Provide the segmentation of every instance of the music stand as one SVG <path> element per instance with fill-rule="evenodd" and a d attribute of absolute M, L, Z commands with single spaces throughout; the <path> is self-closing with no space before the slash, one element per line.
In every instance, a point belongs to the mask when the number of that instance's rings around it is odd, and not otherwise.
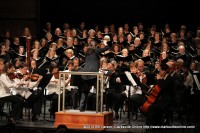
<path fill-rule="evenodd" d="M 46 87 L 50 81 L 52 77 L 52 75 L 50 74 L 45 74 L 43 77 L 43 78 L 39 84 L 38 86 L 42 88 L 43 91 L 41 92 L 44 92 L 44 105 L 43 112 L 44 110 L 43 115 L 43 120 L 44 122 L 48 121 L 53 122 L 52 120 L 47 120 L 46 117 Z"/>
<path fill-rule="evenodd" d="M 130 99 L 130 94 L 131 86 L 134 86 L 132 87 L 137 86 L 136 82 L 135 81 L 130 73 L 131 72 L 125 71 L 125 73 L 124 74 L 120 74 L 120 78 L 123 85 L 128 85 L 129 86 L 128 95 L 128 112 L 127 116 L 128 120 L 128 124 L 124 124 L 127 125 L 131 125 L 130 120 L 130 106 L 131 108 L 130 104 L 131 106 Z"/>

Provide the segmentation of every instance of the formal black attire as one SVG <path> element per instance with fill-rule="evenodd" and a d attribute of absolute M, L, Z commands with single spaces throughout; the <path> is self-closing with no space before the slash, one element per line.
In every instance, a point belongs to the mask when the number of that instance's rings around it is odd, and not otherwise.
<path fill-rule="evenodd" d="M 160 89 L 160 91 L 157 97 L 156 101 L 149 106 L 148 111 L 146 115 L 146 125 L 150 126 L 151 125 L 162 125 L 163 112 L 164 114 L 170 106 L 171 107 L 174 103 L 174 87 L 175 87 L 173 78 L 169 75 L 166 75 L 168 76 L 164 79 L 161 79 L 157 80 L 157 85 L 159 85 Z"/>
<path fill-rule="evenodd" d="M 98 48 L 94 49 L 89 52 L 86 53 L 85 58 L 85 63 L 84 67 L 79 70 L 81 72 L 99 72 L 100 62 L 99 56 L 100 54 L 101 53 L 109 49 L 110 48 L 107 44 L 104 48 Z M 84 111 L 86 108 L 87 99 L 89 91 L 91 87 L 92 86 L 96 86 L 97 79 L 95 78 L 98 76 L 94 75 L 83 75 L 81 76 L 83 80 L 81 88 L 82 90 L 81 98 L 80 103 L 80 111 Z"/>

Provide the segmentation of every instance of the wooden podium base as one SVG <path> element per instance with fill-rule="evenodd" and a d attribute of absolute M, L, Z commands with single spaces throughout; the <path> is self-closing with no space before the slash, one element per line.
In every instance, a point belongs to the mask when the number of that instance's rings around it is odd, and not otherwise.
<path fill-rule="evenodd" d="M 60 126 L 66 126 L 67 129 L 72 129 L 89 130 L 103 130 L 106 128 L 111 128 L 113 125 L 113 113 L 111 112 L 103 112 L 102 114 L 98 113 L 95 112 L 97 111 L 89 111 L 81 112 L 78 110 L 67 110 L 64 112 L 56 112 L 55 116 L 55 120 L 54 127 L 57 128 Z"/>

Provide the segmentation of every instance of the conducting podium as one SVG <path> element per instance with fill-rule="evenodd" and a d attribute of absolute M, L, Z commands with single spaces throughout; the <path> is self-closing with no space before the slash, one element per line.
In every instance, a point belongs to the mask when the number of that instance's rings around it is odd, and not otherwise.
<path fill-rule="evenodd" d="M 63 71 L 59 71 L 59 83 L 58 88 L 60 91 L 60 93 L 58 101 L 58 112 L 55 113 L 55 120 L 54 127 L 57 128 L 60 126 L 64 126 L 69 129 L 88 130 L 104 130 L 106 126 L 112 126 L 113 124 L 113 113 L 108 111 L 103 111 L 103 85 L 104 87 L 103 76 L 104 76 L 102 72 L 81 72 L 73 71 L 69 72 Z M 67 74 L 76 75 L 96 75 L 97 77 L 97 83 L 96 102 L 96 111 L 88 111 L 80 112 L 80 110 L 69 109 L 65 109 L 65 89 L 65 85 L 61 84 L 65 81 L 66 77 Z M 61 100 L 62 98 L 62 102 Z"/>

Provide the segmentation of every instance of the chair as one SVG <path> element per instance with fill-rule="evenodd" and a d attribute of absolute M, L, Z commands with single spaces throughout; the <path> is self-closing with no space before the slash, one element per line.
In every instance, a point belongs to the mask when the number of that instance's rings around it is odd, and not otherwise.
<path fill-rule="evenodd" d="M 127 114 L 129 110 L 127 109 L 129 109 L 128 106 L 128 100 L 127 98 L 124 102 L 124 105 L 120 107 L 119 112 L 120 112 L 119 117 L 121 121 L 122 114 L 122 112 L 124 116 L 127 111 Z M 134 105 L 130 104 L 130 114 L 133 114 L 131 115 L 130 115 L 130 119 L 134 119 L 133 118 L 135 114 L 135 119 L 133 120 L 137 120 L 138 116 L 138 113 L 134 114 L 133 110 L 133 106 Z M 140 110 L 139 109 L 139 111 L 140 111 Z"/>
<path fill-rule="evenodd" d="M 31 120 L 31 104 L 28 101 L 24 100 L 24 104 L 23 106 L 25 111 L 25 114 L 27 114 L 28 117 L 28 120 Z M 22 119 L 23 119 L 23 114 L 22 114 Z M 27 113 L 28 113 L 28 114 Z"/>
<path fill-rule="evenodd" d="M 7 117 L 5 118 L 8 119 L 10 115 L 11 107 L 11 106 L 10 102 L 5 102 L 7 101 L 0 100 L 0 114 L 1 120 L 3 117 Z M 5 107 L 4 109 L 6 103 L 7 103 L 8 113 L 6 112 L 4 112 Z"/>
<path fill-rule="evenodd" d="M 127 105 L 125 101 L 124 104 L 124 105 L 119 108 L 119 113 L 120 111 L 119 116 L 120 121 L 121 120 L 122 114 L 122 112 L 124 116 L 126 111 L 127 113 Z"/>

